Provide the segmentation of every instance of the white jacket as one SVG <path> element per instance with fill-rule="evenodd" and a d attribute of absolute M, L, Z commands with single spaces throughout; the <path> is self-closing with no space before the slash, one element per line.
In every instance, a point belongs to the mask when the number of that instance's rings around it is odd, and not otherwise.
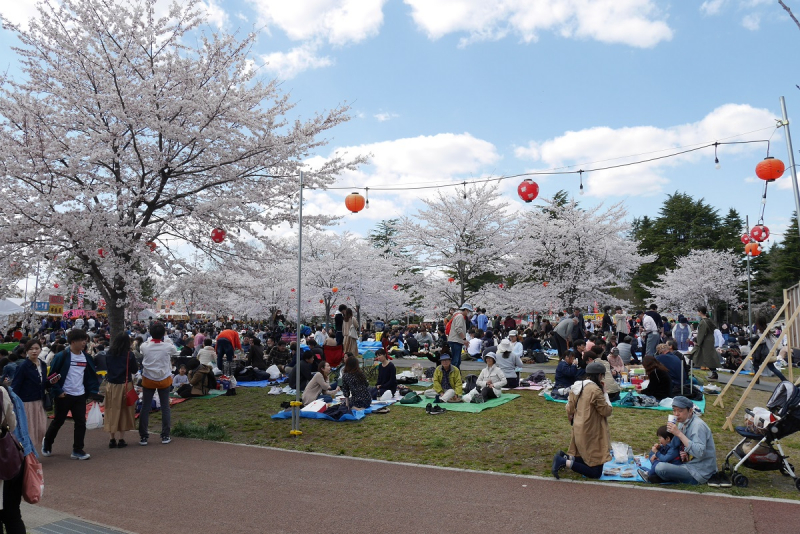
<path fill-rule="evenodd" d="M 156 382 L 163 380 L 172 375 L 172 371 L 171 356 L 176 353 L 176 348 L 168 337 L 159 343 L 154 340 L 143 343 L 140 348 L 143 357 L 142 364 L 142 375 L 147 378 Z"/>
<path fill-rule="evenodd" d="M 487 382 L 492 381 L 494 393 L 497 397 L 501 397 L 501 388 L 506 385 L 507 381 L 503 371 L 496 364 L 492 366 L 484 368 L 481 372 L 477 380 L 477 385 L 482 388 L 485 387 Z"/>

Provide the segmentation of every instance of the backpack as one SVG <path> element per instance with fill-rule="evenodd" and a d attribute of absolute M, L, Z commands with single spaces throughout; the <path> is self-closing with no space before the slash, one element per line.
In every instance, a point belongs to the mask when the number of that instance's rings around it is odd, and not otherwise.
<path fill-rule="evenodd" d="M 548 357 L 545 352 L 540 350 L 537 350 L 532 352 L 532 356 L 535 363 L 539 364 L 548 362 Z"/>
<path fill-rule="evenodd" d="M 477 387 L 477 376 L 473 375 L 467 375 L 465 379 L 465 384 L 463 388 L 463 392 L 464 394 L 468 393 Z"/>

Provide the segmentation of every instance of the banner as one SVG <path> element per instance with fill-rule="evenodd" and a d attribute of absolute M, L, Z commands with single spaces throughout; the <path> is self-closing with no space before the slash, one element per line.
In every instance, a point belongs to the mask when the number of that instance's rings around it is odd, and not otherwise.
<path fill-rule="evenodd" d="M 34 302 L 33 304 L 32 302 L 32 307 L 35 311 L 39 312 L 40 311 L 47 312 L 49 309 L 49 302 Z"/>
<path fill-rule="evenodd" d="M 49 314 L 52 315 L 62 315 L 63 313 L 63 304 L 50 304 L 49 307 Z"/>
<path fill-rule="evenodd" d="M 49 298 L 49 302 L 50 304 L 61 305 L 63 306 L 64 302 L 64 296 L 58 295 L 51 295 Z"/>

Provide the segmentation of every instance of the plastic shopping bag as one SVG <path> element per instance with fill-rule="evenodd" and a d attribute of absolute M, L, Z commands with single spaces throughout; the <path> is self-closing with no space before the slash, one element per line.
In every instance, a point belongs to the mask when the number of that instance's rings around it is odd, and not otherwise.
<path fill-rule="evenodd" d="M 99 429 L 103 428 L 103 415 L 100 409 L 99 403 L 95 402 L 92 406 L 87 416 L 86 425 L 86 429 Z"/>

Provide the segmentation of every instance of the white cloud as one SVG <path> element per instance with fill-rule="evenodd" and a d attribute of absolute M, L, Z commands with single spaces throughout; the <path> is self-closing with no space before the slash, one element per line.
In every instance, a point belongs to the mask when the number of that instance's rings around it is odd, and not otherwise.
<path fill-rule="evenodd" d="M 206 15 L 208 22 L 216 26 L 221 29 L 227 25 L 229 17 L 226 11 L 214 0 L 208 0 L 205 2 L 200 2 L 201 6 L 206 9 Z"/>
<path fill-rule="evenodd" d="M 597 168 L 653 158 L 679 151 L 679 147 L 689 147 L 727 139 L 743 133 L 774 125 L 774 115 L 770 111 L 745 105 L 727 104 L 714 110 L 700 121 L 666 128 L 643 126 L 619 128 L 597 127 L 576 131 L 569 131 L 558 137 L 540 143 L 533 141 L 526 146 L 514 149 L 518 158 L 539 162 L 548 169 L 572 166 L 569 170 L 578 170 L 577 164 L 584 168 Z M 709 158 L 709 148 L 678 156 L 617 169 L 584 174 L 583 179 L 587 194 L 602 197 L 624 193 L 636 196 L 654 195 L 662 192 L 668 181 L 662 174 L 669 168 L 686 162 Z M 719 150 L 721 161 L 728 154 L 764 150 L 760 144 L 742 144 L 738 145 L 723 145 Z M 748 139 L 736 136 L 735 141 Z M 637 184 L 635 188 L 630 186 L 631 182 Z"/>
<path fill-rule="evenodd" d="M 250 0 L 266 24 L 279 27 L 293 40 L 323 39 L 333 44 L 340 45 L 362 41 L 377 34 L 383 22 L 383 13 L 382 8 L 386 0 L 312 0 L 308 1 L 286 0 Z"/>
<path fill-rule="evenodd" d="M 705 15 L 714 15 L 718 14 L 723 6 L 727 0 L 706 0 L 701 4 L 700 9 Z"/>
<path fill-rule="evenodd" d="M 3 2 L 0 6 L 0 14 L 13 24 L 17 24 L 24 28 L 27 28 L 29 20 L 33 17 L 38 14 L 35 0 L 16 0 Z"/>
<path fill-rule="evenodd" d="M 751 31 L 756 31 L 760 29 L 760 22 L 761 18 L 759 14 L 751 13 L 743 17 L 741 23 L 743 27 Z"/>
<path fill-rule="evenodd" d="M 394 118 L 398 118 L 399 114 L 388 112 L 381 112 L 374 115 L 374 118 L 378 120 L 379 122 L 383 122 L 388 121 Z"/>
<path fill-rule="evenodd" d="M 432 39 L 437 39 L 450 33 L 465 32 L 470 36 L 461 40 L 462 45 L 476 40 L 499 39 L 510 33 L 518 34 L 525 42 L 536 41 L 540 31 L 553 31 L 567 38 L 593 39 L 607 43 L 620 43 L 638 47 L 652 47 L 662 41 L 672 39 L 672 31 L 663 19 L 653 0 L 442 0 L 435 2 L 428 0 L 404 0 L 412 9 L 412 16 L 417 25 Z"/>
<path fill-rule="evenodd" d="M 482 176 L 482 169 L 499 161 L 500 157 L 493 143 L 473 137 L 468 133 L 459 134 L 444 133 L 435 135 L 400 139 L 356 146 L 337 148 L 333 154 L 370 154 L 370 162 L 355 171 L 345 173 L 337 179 L 336 187 L 353 186 L 353 191 L 358 189 L 363 195 L 365 186 L 373 188 L 384 186 L 399 187 L 461 182 Z M 404 214 L 419 197 L 432 194 L 433 190 L 380 191 L 373 189 L 369 192 L 370 208 L 359 213 L 359 217 L 372 220 L 379 220 Z M 352 191 L 348 190 L 314 191 L 310 201 L 309 213 L 347 214 L 343 198 Z M 325 158 L 319 156 L 306 161 L 313 168 L 322 164 Z"/>
<path fill-rule="evenodd" d="M 275 52 L 263 56 L 263 60 L 267 63 L 264 70 L 274 73 L 278 78 L 289 79 L 294 77 L 305 70 L 331 66 L 334 62 L 328 57 L 321 57 L 317 56 L 317 46 L 312 43 L 306 43 L 298 47 L 294 48 L 288 52 Z"/>

